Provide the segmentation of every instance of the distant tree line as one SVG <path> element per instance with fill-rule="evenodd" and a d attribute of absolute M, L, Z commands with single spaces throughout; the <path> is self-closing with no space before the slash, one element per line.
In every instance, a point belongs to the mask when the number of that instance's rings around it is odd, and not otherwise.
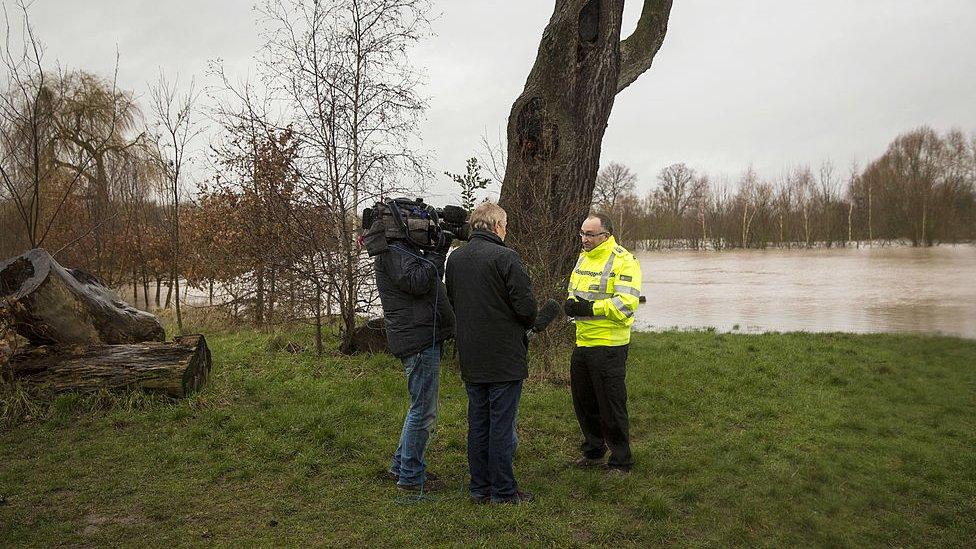
<path fill-rule="evenodd" d="M 915 246 L 930 246 L 942 243 L 972 242 L 976 237 L 976 135 L 953 130 L 941 135 L 926 126 L 895 137 L 885 153 L 860 170 L 854 167 L 842 172 L 827 160 L 814 169 L 809 166 L 794 166 L 777 179 L 762 178 L 750 167 L 734 182 L 719 181 L 680 162 L 660 170 L 652 191 L 641 197 L 635 189 L 638 177 L 624 165 L 610 162 L 599 174 L 593 197 L 594 208 L 609 212 L 616 221 L 618 235 L 632 246 L 645 249 L 666 248 L 712 249 L 781 247 L 846 246 L 863 242 L 889 243 L 905 242 Z"/>

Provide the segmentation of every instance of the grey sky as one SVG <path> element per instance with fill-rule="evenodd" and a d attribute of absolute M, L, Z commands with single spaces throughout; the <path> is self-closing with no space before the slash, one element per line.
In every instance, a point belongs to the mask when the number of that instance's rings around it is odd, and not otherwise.
<path fill-rule="evenodd" d="M 675 0 L 667 37 L 650 71 L 617 97 L 604 142 L 602 162 L 624 162 L 638 173 L 642 192 L 653 185 L 656 173 L 667 164 L 682 161 L 699 170 L 734 177 L 751 164 L 765 177 L 775 178 L 791 163 L 817 163 L 828 157 L 844 173 L 853 160 L 863 164 L 878 156 L 895 135 L 926 123 L 940 131 L 953 127 L 976 131 L 976 0 L 748 0 Z M 234 73 L 245 75 L 258 42 L 250 0 L 102 0 L 70 1 L 36 0 L 32 9 L 32 22 L 47 47 L 47 56 L 71 68 L 84 68 L 109 76 L 119 50 L 119 85 L 142 94 L 161 68 L 203 81 L 207 60 L 220 57 Z M 504 129 L 511 103 L 521 92 L 554 0 L 491 2 L 472 0 L 435 1 L 434 37 L 421 45 L 413 59 L 427 72 L 430 109 L 422 128 L 425 147 L 433 153 L 432 171 L 461 171 L 485 132 L 493 136 Z M 441 175 L 433 188 L 444 200 L 454 193 L 453 184 Z M 635 25 L 640 2 L 628 1 L 625 34 Z"/>

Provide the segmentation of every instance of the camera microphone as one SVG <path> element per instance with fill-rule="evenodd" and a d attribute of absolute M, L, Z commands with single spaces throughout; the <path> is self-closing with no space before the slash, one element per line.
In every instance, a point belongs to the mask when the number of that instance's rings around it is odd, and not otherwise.
<path fill-rule="evenodd" d="M 531 330 L 531 332 L 541 332 L 558 316 L 561 311 L 560 303 L 553 299 L 548 299 L 544 304 L 539 311 L 534 325 Z"/>

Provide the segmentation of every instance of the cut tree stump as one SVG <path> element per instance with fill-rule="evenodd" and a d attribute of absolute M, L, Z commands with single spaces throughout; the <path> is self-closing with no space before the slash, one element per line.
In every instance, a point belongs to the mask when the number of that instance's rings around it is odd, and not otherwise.
<path fill-rule="evenodd" d="M 81 270 L 63 268 L 45 249 L 37 248 L 23 254 L 0 262 L 0 307 L 8 310 L 16 331 L 35 345 L 110 344 L 120 344 L 165 340 L 165 333 L 156 316 L 127 305 L 113 291 L 102 284 L 93 276 Z"/>
<path fill-rule="evenodd" d="M 369 320 L 363 325 L 356 328 L 353 335 L 352 342 L 352 346 L 355 353 L 390 353 L 386 337 L 385 322 L 383 318 L 375 318 Z"/>
<path fill-rule="evenodd" d="M 211 355 L 203 335 L 187 335 L 176 338 L 173 342 L 147 342 L 130 344 L 104 345 L 41 346 L 18 351 L 11 356 L 6 368 L 13 381 L 22 381 L 55 392 L 73 391 L 94 392 L 104 389 L 116 391 L 139 390 L 181 398 L 190 395 L 204 386 L 211 368 Z"/>

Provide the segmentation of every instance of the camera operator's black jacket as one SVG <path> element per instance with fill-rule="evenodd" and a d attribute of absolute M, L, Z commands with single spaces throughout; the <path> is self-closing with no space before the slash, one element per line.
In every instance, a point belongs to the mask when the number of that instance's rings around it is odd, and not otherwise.
<path fill-rule="evenodd" d="M 389 251 L 376 256 L 374 260 L 376 282 L 384 313 L 387 340 L 390 352 L 401 359 L 431 347 L 435 340 L 439 342 L 455 336 L 455 317 L 448 300 L 443 281 L 444 255 L 436 252 L 423 252 L 412 246 L 397 242 L 389 245 Z"/>
<path fill-rule="evenodd" d="M 522 261 L 514 250 L 507 248 L 499 237 L 492 233 L 479 230 L 473 233 L 468 243 L 455 250 L 447 260 L 447 290 L 458 321 L 456 342 L 462 379 L 471 383 L 491 383 L 521 380 L 527 377 L 527 357 L 528 342 L 526 331 L 532 327 L 537 313 L 530 280 Z"/>

